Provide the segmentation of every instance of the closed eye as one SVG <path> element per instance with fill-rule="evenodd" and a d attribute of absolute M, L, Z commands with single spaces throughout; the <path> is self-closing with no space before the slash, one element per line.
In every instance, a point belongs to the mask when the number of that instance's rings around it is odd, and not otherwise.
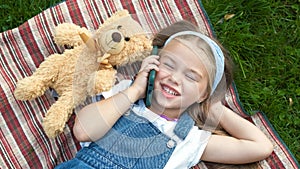
<path fill-rule="evenodd" d="M 174 69 L 174 66 L 172 64 L 168 63 L 163 63 L 164 66 L 169 69 Z"/>
<path fill-rule="evenodd" d="M 200 77 L 196 74 L 192 72 L 188 73 L 185 75 L 187 79 L 192 81 L 199 82 L 200 81 Z"/>

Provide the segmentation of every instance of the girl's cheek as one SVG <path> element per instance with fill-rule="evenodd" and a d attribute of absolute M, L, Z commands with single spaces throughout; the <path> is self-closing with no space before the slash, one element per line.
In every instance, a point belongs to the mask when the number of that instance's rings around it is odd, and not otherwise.
<path fill-rule="evenodd" d="M 161 70 L 163 69 L 160 69 L 160 70 L 156 72 L 156 75 L 155 80 L 158 84 L 163 80 L 169 76 L 169 73 L 167 72 Z"/>
<path fill-rule="evenodd" d="M 164 76 L 168 76 L 172 73 L 171 72 L 162 68 L 159 68 L 161 69 L 157 72 L 157 76 L 166 77 Z"/>

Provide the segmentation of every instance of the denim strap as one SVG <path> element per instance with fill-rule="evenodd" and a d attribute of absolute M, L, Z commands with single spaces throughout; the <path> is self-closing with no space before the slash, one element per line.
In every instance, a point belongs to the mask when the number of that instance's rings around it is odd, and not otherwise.
<path fill-rule="evenodd" d="M 185 139 L 185 138 L 188 134 L 191 129 L 194 125 L 194 121 L 189 115 L 187 112 L 184 112 L 179 119 L 179 122 L 178 120 L 177 124 L 174 129 L 174 133 L 180 138 L 183 140 Z"/>

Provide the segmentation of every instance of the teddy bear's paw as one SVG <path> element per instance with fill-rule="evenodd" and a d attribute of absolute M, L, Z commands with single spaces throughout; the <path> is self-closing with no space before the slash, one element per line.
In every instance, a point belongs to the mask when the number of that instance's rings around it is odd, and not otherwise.
<path fill-rule="evenodd" d="M 48 137 L 53 138 L 57 136 L 58 134 L 62 133 L 65 127 L 66 123 L 71 115 L 73 111 L 74 105 L 72 96 L 70 94 L 64 93 L 50 108 L 47 112 L 43 120 L 43 126 L 44 130 Z"/>
<path fill-rule="evenodd" d="M 54 138 L 64 131 L 65 126 L 67 121 L 68 121 L 70 112 L 62 108 L 63 109 L 55 111 L 54 109 L 56 109 L 56 107 L 55 105 L 53 110 L 51 106 L 50 110 L 47 112 L 46 116 L 43 120 L 43 127 L 46 134 L 49 138 Z"/>
<path fill-rule="evenodd" d="M 43 125 L 44 130 L 46 134 L 49 138 L 54 138 L 58 136 L 59 134 L 63 132 L 64 128 L 65 127 L 59 128 L 53 124 L 54 125 L 50 124 L 44 122 Z"/>
<path fill-rule="evenodd" d="M 96 94 L 110 90 L 115 83 L 116 79 L 116 72 L 114 69 L 111 69 L 107 70 L 102 70 L 92 73 L 88 82 L 87 91 L 90 96 L 92 96 Z"/>
<path fill-rule="evenodd" d="M 14 91 L 14 96 L 15 94 L 16 99 L 21 100 L 30 100 L 38 97 L 44 94 L 44 93 L 47 89 L 47 88 L 43 82 L 35 79 L 31 77 L 27 77 L 18 82 Z"/>
<path fill-rule="evenodd" d="M 91 33 L 85 28 L 81 28 L 80 26 L 70 23 L 64 23 L 57 25 L 55 28 L 54 40 L 56 44 L 63 46 L 66 45 L 70 47 L 75 47 L 83 44 L 83 42 L 79 35 L 80 33 L 84 33 L 90 36 L 91 36 Z"/>
<path fill-rule="evenodd" d="M 43 128 L 46 134 L 49 138 L 54 138 L 58 136 L 59 134 L 63 132 L 65 125 L 65 123 L 60 121 L 61 120 L 55 119 L 54 120 L 52 116 L 52 118 L 48 116 L 48 117 L 46 116 L 43 120 Z"/>

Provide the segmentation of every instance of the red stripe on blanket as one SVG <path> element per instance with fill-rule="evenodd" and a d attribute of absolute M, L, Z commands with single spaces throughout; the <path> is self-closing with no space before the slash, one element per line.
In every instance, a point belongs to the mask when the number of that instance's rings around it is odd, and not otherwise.
<path fill-rule="evenodd" d="M 257 113 L 257 116 L 260 120 L 268 132 L 272 137 L 276 143 L 280 148 L 287 158 L 291 164 L 294 168 L 297 168 L 297 164 L 296 163 L 293 159 L 293 158 L 289 152 L 286 148 L 286 147 L 274 132 L 272 128 L 271 128 L 269 123 L 265 120 L 265 117 L 261 114 L 263 113 Z M 276 154 L 273 153 L 272 155 L 275 160 L 276 167 L 281 165 L 284 169 L 284 164 L 282 164 L 282 161 L 278 158 Z"/>
<path fill-rule="evenodd" d="M 34 38 L 33 33 L 30 27 L 28 22 L 25 22 L 22 27 L 19 27 L 20 36 L 23 42 L 24 42 L 25 48 L 26 48 L 28 52 L 30 57 L 34 63 L 35 67 L 38 67 L 43 60 L 44 60 L 44 56 L 40 53 L 36 51 L 38 51 L 38 45 Z"/>
<path fill-rule="evenodd" d="M 108 0 L 106 1 L 107 7 L 107 8 L 110 13 L 111 14 L 115 13 L 117 10 L 116 5 L 115 7 L 115 2 L 117 1 L 114 0 Z"/>
<path fill-rule="evenodd" d="M 158 22 L 155 22 L 158 20 L 155 15 L 155 14 L 151 8 L 148 6 L 151 6 L 150 2 L 143 1 L 139 1 L 139 4 L 142 10 L 142 12 L 146 20 L 147 24 L 150 28 L 151 32 L 156 32 L 159 28 Z"/>
<path fill-rule="evenodd" d="M 53 18 L 52 21 L 53 21 L 53 25 L 55 25 L 55 26 L 61 23 L 64 23 L 65 22 L 65 18 L 64 17 L 60 6 L 58 5 L 54 7 L 49 9 L 51 17 Z M 51 46 L 48 47 L 54 50 L 49 51 L 49 54 L 58 53 L 62 52 L 61 51 L 60 47 L 57 46 L 53 40 L 53 31 L 50 30 L 50 34 L 49 41 L 51 45 Z M 49 20 L 48 18 L 47 20 Z M 53 29 L 52 27 L 51 29 Z"/>
<path fill-rule="evenodd" d="M 2 74 L 5 75 L 6 82 L 7 82 L 10 87 L 10 89 L 14 88 L 11 80 L 16 81 L 16 77 L 15 76 L 14 71 L 17 71 L 11 69 L 11 64 L 15 64 L 16 68 L 20 72 L 23 77 L 29 75 L 25 73 L 32 72 L 24 59 L 24 58 L 19 46 L 20 45 L 22 44 L 17 43 L 17 42 L 14 36 L 11 31 L 8 31 L 2 34 L 3 43 L 3 48 L 1 48 L 1 56 L 5 56 L 5 51 L 2 50 L 4 50 L 8 51 L 9 55 L 8 56 L 6 51 L 6 57 L 2 57 L 1 58 L 2 67 L 1 70 Z M 7 59 L 12 59 L 12 63 Z"/>
<path fill-rule="evenodd" d="M 132 3 L 133 2 L 127 1 L 121 1 L 121 2 L 123 9 L 127 9 L 128 10 L 130 14 L 136 14 L 136 11 Z M 136 19 L 138 18 L 133 18 Z"/>
<path fill-rule="evenodd" d="M 96 2 L 95 1 L 91 1 L 90 3 L 85 1 L 84 3 L 85 3 L 87 10 L 88 13 L 91 18 L 91 23 L 93 24 L 93 28 L 96 29 L 99 27 L 99 22 L 98 18 L 94 15 L 96 14 L 97 11 L 98 13 L 97 7 L 94 5 L 92 4 Z M 95 13 L 95 9 L 96 11 Z"/>
<path fill-rule="evenodd" d="M 34 109 L 42 112 L 45 111 L 44 105 L 49 108 L 50 104 L 44 97 L 40 97 L 36 103 L 37 107 L 33 108 L 30 104 L 23 104 L 23 102 L 18 102 L 21 110 L 20 116 L 15 116 L 14 117 L 15 113 L 6 113 L 2 114 L 3 117 L 7 124 L 7 129 L 12 133 L 15 139 L 16 143 L 20 149 L 21 153 L 26 157 L 26 161 L 30 161 L 28 163 L 29 166 L 36 166 L 40 169 L 42 166 L 39 159 L 37 154 L 32 151 L 31 145 L 28 139 L 23 138 L 27 138 L 24 132 L 23 132 L 25 128 L 20 127 L 23 126 L 28 126 L 28 127 L 38 141 L 37 142 L 43 150 L 45 155 L 50 153 L 46 149 L 52 150 L 49 145 L 48 148 L 43 148 L 43 143 L 46 139 L 43 133 L 42 128 L 38 121 L 32 113 L 35 113 Z M 1 62 L 3 66 L 1 66 L 1 73 L 8 86 L 10 86 L 10 91 L 6 91 L 12 93 L 14 89 L 14 85 L 12 79 L 15 79 L 14 76 L 16 70 L 12 70 L 9 63 L 7 66 L 6 57 L 1 57 Z M 7 99 L 5 94 L 3 90 L 1 90 L 1 111 L 6 112 L 14 112 L 10 105 L 7 101 L 12 99 Z M 19 122 L 20 117 L 22 119 L 24 118 L 27 125 L 25 123 Z M 19 67 L 23 67 L 25 65 L 19 64 Z M 14 40 L 13 36 L 9 37 Z M 51 155 L 55 155 L 54 151 Z M 10 152 L 9 149 L 5 151 Z M 18 45 L 14 48 L 17 49 Z M 16 59 L 13 56 L 12 59 Z M 39 131 L 35 130 L 39 128 Z M 49 166 L 52 164 L 49 162 Z M 13 40 L 9 42 L 14 42 Z M 14 56 L 16 55 L 11 55 Z M 21 58 L 23 57 L 18 57 Z"/>
<path fill-rule="evenodd" d="M 39 119 L 36 115 L 40 109 L 37 109 L 37 107 L 33 107 L 30 103 L 18 102 L 18 106 L 20 107 L 20 112 L 19 114 L 23 116 L 18 118 L 19 119 L 17 122 L 17 118 L 14 122 L 15 123 L 23 123 L 22 126 L 25 126 L 31 131 L 26 133 L 33 133 L 34 139 L 35 140 L 37 141 L 35 146 L 40 147 L 44 155 L 45 154 L 49 154 L 45 147 L 45 141 L 46 139 L 44 133 L 43 135 L 42 127 L 40 124 Z M 23 140 L 19 140 L 25 144 L 23 148 L 19 146 L 22 151 L 22 153 L 26 159 L 26 161 L 31 161 L 27 164 L 31 167 L 43 167 L 39 158 L 39 154 L 33 151 L 32 146 L 29 140 L 23 138 L 27 138 L 25 133 L 24 133 L 22 128 L 18 128 L 17 132 L 21 133 L 17 135 Z M 24 123 L 25 121 L 26 125 Z"/>
<path fill-rule="evenodd" d="M 189 11 L 190 12 L 187 11 L 188 3 L 184 1 L 178 0 L 180 1 L 175 1 L 175 3 L 177 7 L 177 8 L 180 12 L 180 13 L 183 18 L 184 19 L 188 19 L 188 20 L 190 19 L 188 14 L 187 13 L 191 12 Z"/>
<path fill-rule="evenodd" d="M 3 132 L 3 130 L 4 129 L 0 128 L 0 151 L 1 157 L 3 157 L 4 161 L 6 165 L 6 166 L 10 166 L 12 168 L 21 168 L 18 157 L 16 157 L 15 152 L 14 154 L 13 150 L 11 146 L 11 143 L 7 140 Z M 1 87 L 1 98 L 3 98 L 2 95 L 3 91 Z M 1 110 L 5 110 L 3 109 L 1 108 Z M 2 105 L 2 100 L 1 103 Z"/>
<path fill-rule="evenodd" d="M 17 117 L 15 113 L 8 113 L 14 111 L 11 106 L 11 105 L 8 101 L 13 99 L 6 97 L 14 97 L 11 95 L 14 89 L 14 82 L 16 81 L 15 72 L 21 70 L 20 72 L 24 72 L 23 65 L 19 63 L 23 59 L 19 60 L 22 55 L 19 51 L 18 43 L 16 41 L 10 30 L 7 33 L 10 41 L 6 41 L 6 38 L 3 38 L 5 44 L 6 44 L 7 48 L 5 48 L 11 52 L 11 57 L 7 56 L 8 57 L 1 57 L 1 74 L 4 79 L 6 84 L 10 88 L 5 92 L 9 93 L 6 95 L 1 87 L 1 112 L 7 112 L 1 114 L 4 119 L 3 124 L 5 123 L 6 128 L 11 134 L 14 138 L 14 140 L 20 149 L 21 153 L 25 155 L 28 152 L 30 145 L 29 141 L 27 139 L 23 139 L 27 137 L 26 136 L 22 127 L 24 124 L 19 122 L 19 116 Z M 30 162 L 28 163 L 29 165 L 34 164 L 34 161 L 29 158 L 33 156 L 33 159 L 38 159 L 36 154 L 31 156 L 26 156 Z M 14 62 L 17 67 L 17 70 L 11 67 L 12 63 L 9 65 L 7 59 L 11 58 Z M 10 153 L 13 158 L 15 155 L 11 147 L 7 146 L 5 151 Z M 35 163 L 39 164 L 39 160 Z M 14 48 L 14 52 L 13 52 L 12 48 Z M 5 141 L 3 136 L 3 140 L 1 141 Z M 4 130 L 4 126 L 3 128 L 2 132 Z"/>
<path fill-rule="evenodd" d="M 53 18 L 56 18 L 56 20 L 54 20 L 54 24 L 57 25 L 57 24 L 65 22 L 65 17 L 64 19 L 63 13 L 61 9 L 61 6 L 59 5 L 57 5 L 55 6 L 50 9 L 51 15 Z"/>
<path fill-rule="evenodd" d="M 53 168 L 54 167 L 52 166 L 57 164 L 57 162 L 65 161 L 73 157 L 74 155 L 74 149 L 69 145 L 70 143 L 70 139 L 72 139 L 73 140 L 77 150 L 79 150 L 80 146 L 78 141 L 76 140 L 74 136 L 70 137 L 71 136 L 66 136 L 63 132 L 60 136 L 55 139 L 55 144 L 52 143 L 50 139 L 46 136 L 42 127 L 41 124 L 38 119 L 27 119 L 30 121 L 36 122 L 35 127 L 30 127 L 30 129 L 37 129 L 35 130 L 31 130 L 35 137 L 35 139 L 41 150 L 45 156 L 46 163 L 49 168 Z M 51 104 L 46 104 L 49 106 L 45 107 L 43 103 L 49 103 L 49 102 L 45 95 L 44 95 L 36 99 L 38 107 L 37 111 L 41 112 L 43 116 L 45 114 L 42 112 L 46 112 L 49 108 Z M 71 116 L 70 120 L 68 122 L 68 127 L 69 125 L 71 129 L 72 128 L 74 121 L 74 116 Z M 57 151 L 53 149 L 53 146 L 57 146 L 58 150 Z M 26 110 L 26 112 L 33 112 L 30 110 Z M 44 100 L 41 103 L 43 104 L 40 104 L 40 100 Z M 26 104 L 24 107 L 26 108 Z"/>
<path fill-rule="evenodd" d="M 52 154 L 53 152 L 52 156 L 57 158 L 54 164 L 55 165 L 56 165 L 61 162 L 66 161 L 69 159 L 74 157 L 75 156 L 73 147 L 70 147 L 70 140 L 74 141 L 74 145 L 77 150 L 79 150 L 81 147 L 79 143 L 73 134 L 72 130 L 75 118 L 75 115 L 73 114 L 67 123 L 67 125 L 71 131 L 71 132 L 66 134 L 64 133 L 60 134 L 59 137 L 56 138 L 55 142 L 60 151 L 57 152 L 53 151 Z"/>
<path fill-rule="evenodd" d="M 75 146 L 77 149 L 78 151 L 81 147 L 81 146 L 78 140 L 76 139 L 72 130 L 75 122 L 75 117 L 77 116 L 73 113 L 67 123 L 67 126 L 70 128 L 71 132 L 66 134 L 71 135 L 72 140 L 73 139 Z M 68 158 L 72 157 L 74 155 L 71 153 L 74 153 L 72 149 L 70 149 L 70 145 L 69 145 L 68 141 L 70 138 L 70 136 L 66 137 L 63 137 L 64 140 L 62 140 L 64 144 L 64 146 L 68 148 Z M 66 136 L 65 134 L 62 135 Z"/>
<path fill-rule="evenodd" d="M 11 58 L 7 57 L 1 57 L 0 60 L 0 66 L 1 64 L 0 71 L 2 76 L 6 82 L 6 83 L 9 87 L 9 90 L 12 90 L 14 86 L 13 82 L 10 80 L 13 79 L 15 81 L 16 78 L 14 74 L 10 72 L 14 72 L 13 71 L 9 65 L 9 60 L 7 60 Z M 5 96 L 5 93 L 3 93 L 3 96 Z M 5 56 L 3 55 L 1 54 L 1 56 Z M 8 51 L 12 52 L 11 50 Z M 3 85 L 2 83 L 1 85 Z M 3 106 L 2 104 L 1 106 Z"/>
<path fill-rule="evenodd" d="M 94 28 L 97 29 L 98 29 L 99 25 L 103 23 L 105 20 L 101 14 L 101 12 L 104 12 L 100 9 L 100 5 L 97 5 L 99 4 L 95 2 L 95 4 L 93 6 L 95 10 L 94 11 L 96 18 L 98 19 L 96 24 L 98 24 L 98 26 Z"/>
<path fill-rule="evenodd" d="M 170 7 L 169 1 L 163 1 L 157 0 L 158 5 L 159 3 L 158 7 L 159 5 L 159 10 L 163 13 L 167 14 L 167 16 L 169 17 L 168 21 L 169 19 L 170 23 L 172 23 L 176 22 L 176 18 L 174 17 L 172 9 Z"/>
<path fill-rule="evenodd" d="M 156 11 L 156 9 L 153 9 L 157 7 L 157 0 L 156 2 L 152 0 L 149 0 L 145 1 L 145 2 L 143 6 L 147 7 L 145 8 L 144 8 L 147 12 L 147 16 L 149 16 L 149 18 L 148 18 L 150 22 L 148 23 L 154 25 L 155 27 L 155 29 L 152 29 L 156 31 L 162 28 L 163 26 L 160 25 L 163 24 L 159 22 L 158 23 L 159 19 L 163 22 L 165 21 L 165 19 L 159 18 L 157 17 L 163 17 L 167 14 L 165 14 L 160 11 Z"/>
<path fill-rule="evenodd" d="M 169 1 L 162 1 L 164 2 L 164 7 L 168 10 L 166 11 L 170 11 L 167 13 L 170 14 L 172 23 L 176 21 L 177 21 L 177 20 L 174 15 L 175 12 L 174 12 L 170 6 L 170 5 Z"/>
<path fill-rule="evenodd" d="M 191 168 L 193 169 L 200 169 L 198 165 L 197 165 L 193 167 Z"/>
<path fill-rule="evenodd" d="M 239 104 L 239 100 L 235 93 L 235 91 L 232 85 L 231 85 L 229 89 L 232 99 L 233 103 L 236 109 L 237 107 L 238 111 L 237 113 L 241 115 L 241 116 L 245 118 L 249 116 L 250 115 L 246 114 L 242 108 L 240 102 Z M 232 104 L 231 106 L 233 106 Z"/>
<path fill-rule="evenodd" d="M 77 1 L 66 1 L 66 4 L 71 17 L 71 19 L 73 23 L 81 26 L 82 27 L 86 27 L 86 23 L 84 21 L 84 17 L 83 19 L 82 13 L 79 6 Z"/>
<path fill-rule="evenodd" d="M 136 9 L 132 2 L 128 1 L 123 1 L 121 0 L 120 2 L 122 5 L 123 9 L 129 10 L 128 11 L 130 15 L 131 13 L 131 17 L 138 22 L 140 22 L 139 17 L 142 17 L 137 15 L 142 15 L 138 12 L 143 12 L 141 11 L 136 11 L 139 9 Z"/>
<path fill-rule="evenodd" d="M 55 46 L 52 39 L 52 35 L 51 32 L 52 32 L 50 24 L 48 22 L 46 17 L 44 13 L 42 13 L 42 14 L 35 17 L 34 20 L 38 30 L 38 36 L 40 36 L 40 39 L 39 37 L 35 37 L 38 38 L 41 40 L 40 43 L 37 44 L 38 48 L 39 49 L 43 47 L 43 46 L 47 46 L 44 51 L 45 53 L 46 51 L 48 52 L 43 55 L 48 55 L 54 53 L 55 51 L 53 50 Z"/>
<path fill-rule="evenodd" d="M 285 168 L 284 165 L 277 155 L 273 152 L 266 160 L 271 169 L 283 169 Z"/>
<path fill-rule="evenodd" d="M 195 24 L 197 24 L 197 23 L 194 17 L 193 16 L 192 12 L 187 1 L 183 0 L 179 0 L 174 2 L 176 3 L 178 9 L 179 9 L 180 12 L 183 19 L 187 20 Z"/>
<path fill-rule="evenodd" d="M 30 122 L 31 123 L 27 123 L 31 132 L 34 136 L 36 141 L 34 142 L 38 145 L 34 145 L 39 148 L 39 150 L 43 152 L 44 156 L 41 160 L 45 160 L 44 162 L 49 168 L 53 168 L 53 164 L 54 165 L 59 161 L 65 161 L 73 157 L 73 150 L 71 150 L 68 144 L 69 143 L 71 142 L 66 141 L 71 138 L 67 137 L 63 134 L 56 138 L 55 143 L 57 147 L 59 147 L 58 151 L 55 151 L 51 142 L 44 132 L 39 119 L 35 116 L 35 114 L 28 113 L 28 114 L 23 113 L 26 122 Z M 27 156 L 31 157 L 30 159 L 26 159 L 32 161 L 32 164 L 28 163 L 31 167 L 42 168 L 42 164 L 40 164 L 40 160 L 38 157 L 39 154 L 34 153 L 26 148 L 22 148 L 20 149 L 24 149 L 25 152 L 21 153 L 25 155 L 28 154 Z M 21 104 L 24 102 L 20 102 L 19 107 L 25 112 L 29 112 L 38 113 L 39 110 L 42 114 L 45 114 L 41 112 L 43 112 L 47 110 L 42 111 L 42 110 L 39 105 L 37 110 L 32 108 L 31 104 Z M 38 99 L 36 99 L 38 104 L 41 97 L 42 98 L 45 96 L 42 96 Z M 76 145 L 78 150 L 79 145 L 78 142 Z M 36 157 L 34 158 L 31 156 L 35 155 Z M 25 138 L 23 135 L 21 138 Z M 75 140 L 74 136 L 72 139 Z M 34 160 L 31 160 L 32 157 Z"/>
<path fill-rule="evenodd" d="M 3 113 L 2 115 L 5 121 L 7 129 L 11 134 L 13 136 L 14 140 L 18 146 L 18 147 L 26 160 L 29 166 L 36 166 L 36 165 L 41 167 L 41 165 L 38 157 L 36 153 L 32 153 L 31 146 L 30 142 L 26 139 L 24 138 L 27 138 L 25 132 L 24 134 L 24 129 L 22 126 L 26 125 L 18 120 L 21 117 L 17 117 L 14 113 Z M 1 110 L 5 110 L 5 112 L 12 112 L 14 111 L 11 106 L 7 101 L 8 100 L 4 100 L 4 102 L 5 108 L 1 108 Z M 29 119 L 25 118 L 24 120 L 30 128 L 34 126 L 29 121 Z M 21 114 L 24 116 L 27 116 L 27 112 Z M 30 110 L 34 111 L 33 110 L 32 107 Z"/>
<path fill-rule="evenodd" d="M 101 12 L 106 12 L 106 16 L 110 16 L 109 17 L 116 11 L 116 9 L 114 5 L 113 1 L 107 0 L 102 0 L 102 6 L 103 6 L 105 10 Z M 113 6 L 110 6 L 111 5 Z"/>
<path fill-rule="evenodd" d="M 206 30 L 207 30 L 210 37 L 213 37 L 214 35 L 213 30 L 209 22 L 209 20 L 205 14 L 205 13 L 202 9 L 199 3 L 199 0 L 194 0 L 194 2 L 197 7 L 197 10 L 198 8 L 200 14 L 202 18 L 203 23 L 205 24 Z"/>

